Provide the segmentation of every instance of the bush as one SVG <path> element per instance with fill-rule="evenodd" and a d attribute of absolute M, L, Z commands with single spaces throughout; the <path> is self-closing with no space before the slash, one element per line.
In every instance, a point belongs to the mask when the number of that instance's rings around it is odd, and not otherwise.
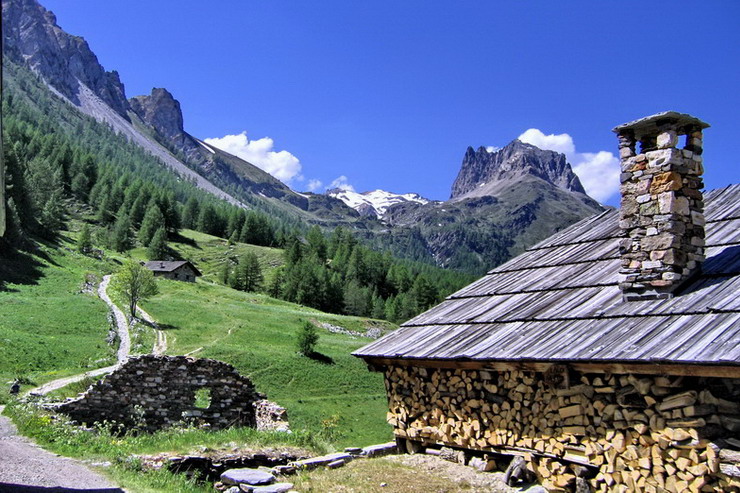
<path fill-rule="evenodd" d="M 315 347 L 319 339 L 319 335 L 315 326 L 307 320 L 299 330 L 297 344 L 299 353 L 304 355 L 309 356 L 315 353 Z"/>

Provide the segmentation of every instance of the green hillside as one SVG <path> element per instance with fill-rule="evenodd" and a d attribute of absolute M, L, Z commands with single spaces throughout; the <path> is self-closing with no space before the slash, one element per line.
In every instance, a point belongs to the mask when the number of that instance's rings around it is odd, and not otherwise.
<path fill-rule="evenodd" d="M 224 262 L 250 252 L 256 254 L 267 277 L 283 263 L 283 250 L 240 243 L 231 244 L 220 238 L 185 229 L 178 240 L 169 245 L 176 255 L 192 261 L 205 275 L 195 284 L 158 279 L 159 294 L 142 305 L 168 334 L 168 354 L 189 354 L 227 361 L 254 381 L 258 389 L 287 409 L 292 426 L 297 430 L 305 429 L 336 445 L 367 444 L 385 440 L 390 436 L 384 418 L 386 404 L 381 376 L 367 371 L 363 363 L 350 355 L 351 351 L 369 342 L 369 338 L 331 333 L 321 327 L 317 351 L 321 356 L 313 359 L 297 354 L 296 334 L 303 322 L 328 323 L 360 334 L 372 326 L 386 332 L 396 327 L 384 321 L 330 314 L 260 294 L 238 291 L 215 282 Z M 58 245 L 40 244 L 35 255 L 19 254 L 8 263 L 3 260 L 1 274 L 9 282 L 0 295 L 0 339 L 0 377 L 5 381 L 20 377 L 30 385 L 108 365 L 114 361 L 115 348 L 105 343 L 109 327 L 106 305 L 91 293 L 81 293 L 85 278 L 97 280 L 116 269 L 125 256 L 103 249 L 103 260 L 97 260 L 74 251 L 82 222 L 73 220 Z M 133 258 L 144 259 L 145 249 L 137 248 L 129 252 Z M 141 338 L 148 343 L 154 338 L 149 334 Z M 141 353 L 150 350 L 148 346 L 140 348 Z"/>
<path fill-rule="evenodd" d="M 0 404 L 8 398 L 6 383 L 15 378 L 21 378 L 30 383 L 40 384 L 53 379 L 112 364 L 115 360 L 115 349 L 106 343 L 109 327 L 107 306 L 94 295 L 81 292 L 87 273 L 95 273 L 95 278 L 112 267 L 112 263 L 96 261 L 75 252 L 68 241 L 62 241 L 61 248 L 41 243 L 33 254 L 19 253 L 0 261 L 0 278 L 7 282 L 6 291 L 0 290 L 0 381 L 3 387 L 0 393 Z"/>

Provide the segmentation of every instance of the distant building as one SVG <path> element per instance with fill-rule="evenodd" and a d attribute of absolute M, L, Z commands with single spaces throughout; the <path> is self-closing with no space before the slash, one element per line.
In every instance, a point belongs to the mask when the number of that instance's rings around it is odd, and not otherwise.
<path fill-rule="evenodd" d="M 191 282 L 195 282 L 197 276 L 201 276 L 203 274 L 188 261 L 151 261 L 146 263 L 145 262 L 145 267 L 152 271 L 155 276 L 162 277 L 167 279 Z"/>

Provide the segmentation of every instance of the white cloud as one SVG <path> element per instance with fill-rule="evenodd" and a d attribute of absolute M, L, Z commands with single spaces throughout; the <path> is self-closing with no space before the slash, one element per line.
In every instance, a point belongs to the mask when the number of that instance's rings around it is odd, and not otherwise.
<path fill-rule="evenodd" d="M 348 183 L 348 178 L 344 175 L 342 175 L 337 178 L 331 182 L 327 189 L 333 189 L 337 188 L 342 190 L 351 191 L 355 192 L 355 188 L 352 185 Z"/>
<path fill-rule="evenodd" d="M 530 128 L 518 137 L 520 141 L 537 146 L 542 149 L 551 150 L 565 154 L 574 171 L 578 176 L 586 191 L 593 198 L 602 203 L 613 197 L 619 190 L 620 163 L 618 159 L 613 153 L 606 151 L 599 151 L 595 153 L 586 152 L 586 153 L 577 152 L 572 138 L 568 133 L 547 135 L 538 129 Z"/>
<path fill-rule="evenodd" d="M 249 140 L 245 131 L 237 135 L 229 135 L 219 138 L 206 138 L 204 142 L 243 159 L 262 169 L 281 181 L 288 183 L 294 179 L 301 181 L 301 163 L 294 155 L 287 151 L 274 151 L 274 142 L 269 136 L 256 140 Z"/>
<path fill-rule="evenodd" d="M 522 142 L 529 143 L 543 149 L 552 150 L 564 154 L 569 157 L 575 153 L 575 146 L 570 135 L 566 134 L 553 134 L 545 135 L 541 130 L 534 128 L 530 128 L 518 137 Z"/>
<path fill-rule="evenodd" d="M 311 192 L 313 192 L 321 188 L 323 184 L 320 180 L 316 179 L 310 179 L 306 185 L 306 189 Z"/>
<path fill-rule="evenodd" d="M 492 153 L 497 151 L 501 149 L 500 147 L 492 146 L 487 146 L 486 148 L 487 152 Z"/>

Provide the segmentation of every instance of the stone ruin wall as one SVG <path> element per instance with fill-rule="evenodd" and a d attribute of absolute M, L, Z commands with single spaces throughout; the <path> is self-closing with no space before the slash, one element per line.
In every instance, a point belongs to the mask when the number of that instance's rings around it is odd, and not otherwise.
<path fill-rule="evenodd" d="M 397 439 L 406 440 L 409 450 L 418 450 L 419 445 L 443 445 L 492 453 L 491 457 L 500 457 L 494 452 L 523 455 L 528 462 L 528 468 L 548 491 L 574 491 L 577 477 L 587 478 L 591 491 L 702 492 L 740 492 L 740 379 L 630 375 L 582 374 L 565 371 L 564 377 L 547 373 L 514 371 L 455 370 L 397 366 L 386 368 L 385 383 L 389 398 L 388 422 L 393 426 Z"/>
<path fill-rule="evenodd" d="M 126 427 L 137 427 L 150 432 L 184 422 L 199 425 L 207 425 L 212 429 L 221 429 L 233 426 L 257 426 L 255 403 L 265 398 L 257 392 L 249 379 L 240 375 L 233 366 L 213 359 L 198 359 L 181 356 L 161 356 L 147 355 L 129 359 L 124 365 L 95 384 L 79 398 L 59 404 L 55 409 L 68 415 L 75 420 L 87 424 L 106 421 L 117 423 Z M 208 389 L 210 393 L 210 405 L 206 408 L 196 407 L 196 392 L 201 389 Z"/>

